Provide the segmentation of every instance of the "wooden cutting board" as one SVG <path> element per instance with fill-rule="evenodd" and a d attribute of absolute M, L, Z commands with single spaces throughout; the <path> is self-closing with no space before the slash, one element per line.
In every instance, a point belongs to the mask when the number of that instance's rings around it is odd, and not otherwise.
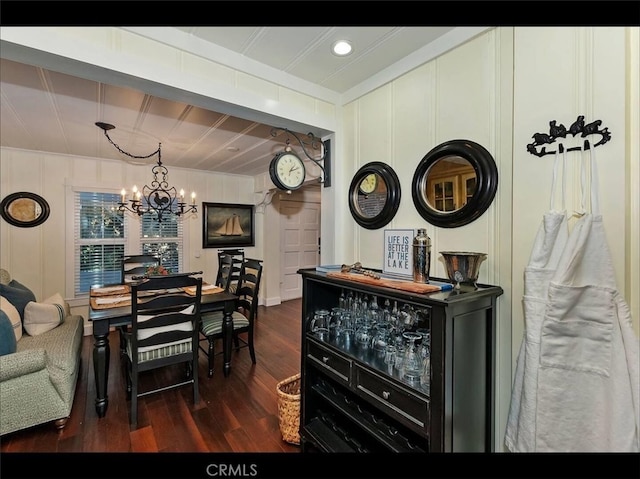
<path fill-rule="evenodd" d="M 328 272 L 327 276 L 363 283 L 378 286 L 402 290 L 417 293 L 426 293 L 438 291 L 441 291 L 441 287 L 436 285 L 417 283 L 410 281 L 396 280 L 384 278 L 377 279 L 361 274 L 356 273 Z"/>

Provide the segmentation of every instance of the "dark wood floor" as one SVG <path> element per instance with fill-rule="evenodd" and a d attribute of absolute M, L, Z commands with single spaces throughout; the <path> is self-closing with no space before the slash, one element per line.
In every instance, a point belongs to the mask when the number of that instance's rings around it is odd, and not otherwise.
<path fill-rule="evenodd" d="M 279 427 L 276 386 L 278 382 L 300 372 L 301 299 L 296 299 L 269 308 L 260 305 L 255 329 L 256 365 L 251 364 L 248 348 L 232 353 L 232 371 L 226 379 L 222 373 L 222 356 L 216 356 L 215 375 L 211 378 L 207 377 L 207 360 L 205 354 L 200 354 L 199 374 L 200 400 L 194 406 L 191 386 L 187 386 L 140 398 L 138 413 L 138 428 L 132 429 L 129 424 L 129 402 L 126 397 L 124 374 L 118 352 L 118 335 L 114 332 L 110 334 L 111 362 L 108 388 L 109 406 L 105 418 L 98 418 L 94 405 L 95 385 L 92 356 L 93 336 L 85 336 L 83 340 L 82 363 L 73 407 L 67 426 L 59 433 L 52 424 L 45 424 L 3 436 L 0 440 L 0 452 L 299 452 L 300 447 L 283 441 Z M 145 379 L 148 384 L 160 382 L 172 375 L 184 374 L 184 368 L 177 366 L 167 371 L 151 371 Z"/>

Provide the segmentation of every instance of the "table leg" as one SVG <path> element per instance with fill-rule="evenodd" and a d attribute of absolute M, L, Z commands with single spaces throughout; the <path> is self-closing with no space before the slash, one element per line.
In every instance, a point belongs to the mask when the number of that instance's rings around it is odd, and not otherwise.
<path fill-rule="evenodd" d="M 231 368 L 232 336 L 233 338 L 233 320 L 232 315 L 235 305 L 235 301 L 227 301 L 224 305 L 224 312 L 222 328 L 223 338 L 223 358 L 224 362 L 223 371 L 225 378 L 229 375 Z"/>
<path fill-rule="evenodd" d="M 93 351 L 94 370 L 96 389 L 96 396 L 95 403 L 96 411 L 99 417 L 104 417 L 108 406 L 108 401 L 107 388 L 110 357 L 109 338 L 109 321 L 93 321 L 94 350 Z"/>

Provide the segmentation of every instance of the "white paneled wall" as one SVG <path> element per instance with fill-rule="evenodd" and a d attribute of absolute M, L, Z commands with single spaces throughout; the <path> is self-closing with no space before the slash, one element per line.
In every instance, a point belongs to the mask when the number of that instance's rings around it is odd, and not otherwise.
<path fill-rule="evenodd" d="M 637 165 L 640 137 L 638 121 L 638 28 L 513 28 L 501 27 L 484 34 L 343 107 L 344 158 L 342 172 L 348 179 L 368 161 L 385 161 L 398 172 L 403 196 L 398 214 L 385 228 L 417 228 L 424 225 L 433 241 L 431 275 L 445 276 L 444 266 L 437 253 L 446 249 L 488 252 L 488 258 L 481 266 L 480 281 L 502 286 L 505 293 L 499 300 L 496 407 L 496 451 L 503 451 L 503 437 L 510 401 L 512 371 L 524 329 L 522 307 L 523 273 L 542 214 L 549 208 L 552 156 L 538 158 L 525 151 L 535 132 L 548 132 L 550 119 L 569 126 L 582 113 L 587 121 L 599 119 L 613 132 L 612 141 L 595 150 L 598 159 L 601 207 L 619 286 L 634 312 L 634 329 L 638 331 L 638 306 L 640 302 L 639 214 L 640 178 Z M 494 203 L 479 219 L 464 227 L 449 229 L 430 226 L 417 214 L 410 194 L 414 168 L 428 151 L 442 142 L 458 138 L 468 138 L 486 147 L 494 155 L 499 173 L 498 191 Z M 383 229 L 370 231 L 351 223 L 351 233 L 341 232 L 346 260 L 381 267 Z M 574 166 L 569 176 L 567 199 L 573 204 L 580 198 L 578 170 Z"/>
<path fill-rule="evenodd" d="M 483 283 L 497 275 L 493 272 L 497 259 L 497 251 L 493 251 L 495 224 L 495 203 L 481 218 L 467 226 L 454 229 L 432 227 L 415 210 L 411 193 L 411 185 L 415 169 L 424 156 L 440 143 L 452 139 L 469 139 L 484 145 L 496 158 L 496 163 L 511 160 L 496 155 L 499 134 L 496 119 L 505 114 L 509 115 L 509 98 L 501 98 L 496 74 L 499 51 L 499 35 L 491 31 L 353 102 L 345 107 L 345 128 L 351 128 L 350 122 L 354 122 L 356 132 L 350 144 L 348 136 L 346 141 L 349 149 L 343 156 L 353 156 L 356 160 L 344 172 L 350 178 L 358 168 L 371 161 L 382 161 L 392 166 L 398 175 L 401 186 L 401 206 L 396 216 L 385 228 L 412 228 L 425 227 L 433 242 L 431 271 L 434 276 L 445 276 L 444 264 L 439 258 L 438 251 L 447 249 L 474 250 L 491 253 L 488 261 L 483 264 L 480 279 Z M 366 230 L 355 225 L 354 234 L 357 238 L 353 260 L 374 267 L 382 267 L 383 251 L 382 244 L 383 230 Z M 510 182 L 509 177 L 499 180 L 499 187 Z"/>
<path fill-rule="evenodd" d="M 625 248 L 630 242 L 638 242 L 637 233 L 639 218 L 630 216 L 630 191 L 638 192 L 638 179 L 628 175 L 628 164 L 638 161 L 638 157 L 632 158 L 629 145 L 638 145 L 639 137 L 637 121 L 634 129 L 627 121 L 633 110 L 639 110 L 629 100 L 629 95 L 638 89 L 637 77 L 634 86 L 629 80 L 631 42 L 628 29 L 622 28 L 528 28 L 516 29 L 514 113 L 514 147 L 513 170 L 514 179 L 513 270 L 513 349 L 515 355 L 524 327 L 521 303 L 523 284 L 523 269 L 528 261 L 535 234 L 544 212 L 549 208 L 553 159 L 552 154 L 539 158 L 526 152 L 526 144 L 531 143 L 533 133 L 548 132 L 549 121 L 554 120 L 568 127 L 582 114 L 587 122 L 600 119 L 613 135 L 609 142 L 595 149 L 599 178 L 597 186 L 607 241 L 612 255 L 618 288 L 627 296 L 627 302 L 637 305 L 634 326 L 638 332 L 637 306 L 639 294 L 637 280 L 634 289 L 630 287 L 631 269 L 638 269 L 639 256 L 629 257 Z M 569 214 L 580 207 L 580 153 L 569 153 L 568 159 L 566 207 Z M 574 143 L 583 144 L 579 137 Z M 635 227 L 635 240 L 631 234 Z M 637 54 L 637 33 L 635 49 Z"/>
<path fill-rule="evenodd" d="M 511 88 L 501 88 L 512 83 L 512 70 L 499 66 L 511 64 L 513 29 L 497 29 L 482 35 L 345 106 L 345 130 L 354 131 L 353 138 L 345 134 L 345 157 L 353 156 L 356 160 L 342 171 L 350 179 L 360 166 L 372 161 L 382 161 L 392 166 L 398 175 L 401 186 L 401 206 L 394 219 L 386 226 L 378 230 L 367 230 L 352 224 L 354 242 L 353 257 L 341 262 L 359 261 L 368 266 L 381 268 L 383 259 L 383 232 L 385 228 L 412 229 L 425 226 L 432 241 L 431 276 L 446 277 L 444 263 L 437 252 L 447 250 L 479 251 L 488 253 L 488 258 L 481 266 L 479 282 L 497 284 L 510 283 L 510 239 L 508 233 L 511 223 L 511 176 L 500 177 L 496 199 L 490 208 L 475 222 L 459 228 L 438 228 L 427 223 L 419 214 L 414 206 L 411 192 L 414 171 L 424 156 L 440 143 L 453 139 L 470 139 L 484 146 L 493 154 L 500 172 L 502 164 L 511 164 L 510 149 L 504 149 L 503 140 L 510 146 L 511 124 Z M 509 405 L 511 385 L 511 354 L 510 287 L 505 287 L 505 293 L 499 301 L 497 341 L 497 430 L 503 430 Z M 502 436 L 497 433 L 495 450 L 502 450 Z M 501 228 L 507 228 L 506 236 Z M 500 195 L 501 189 L 508 194 Z"/>
<path fill-rule="evenodd" d="M 26 191 L 39 194 L 50 204 L 51 213 L 46 222 L 40 226 L 29 228 L 19 228 L 0 220 L 0 265 L 33 291 L 39 300 L 59 292 L 74 305 L 74 311 L 87 318 L 87 301 L 73 301 L 73 262 L 69 261 L 69 251 L 73 252 L 73 208 L 69 200 L 74 188 L 87 187 L 117 193 L 125 186 L 128 190 L 134 183 L 141 187 L 152 179 L 150 166 L 133 166 L 123 162 L 11 149 L 0 149 L 0 192 L 2 197 L 17 191 Z M 250 177 L 189 170 L 171 167 L 169 171 L 169 183 L 187 191 L 196 191 L 198 205 L 204 202 L 255 204 L 254 179 Z M 213 282 L 217 271 L 217 249 L 202 248 L 202 207 L 198 213 L 184 217 L 184 271 L 204 271 L 204 281 Z M 256 215 L 256 246 L 244 248 L 248 257 L 263 258 L 262 215 Z"/>

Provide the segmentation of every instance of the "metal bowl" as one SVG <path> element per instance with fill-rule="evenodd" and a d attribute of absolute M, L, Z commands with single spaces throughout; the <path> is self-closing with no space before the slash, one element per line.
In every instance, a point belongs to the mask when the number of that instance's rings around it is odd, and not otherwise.
<path fill-rule="evenodd" d="M 479 274 L 480 266 L 483 260 L 487 257 L 487 253 L 452 251 L 444 251 L 439 253 L 444 257 L 448 277 L 451 282 L 455 284 L 455 288 L 459 289 L 461 283 L 471 283 L 477 288 L 477 281 Z"/>

